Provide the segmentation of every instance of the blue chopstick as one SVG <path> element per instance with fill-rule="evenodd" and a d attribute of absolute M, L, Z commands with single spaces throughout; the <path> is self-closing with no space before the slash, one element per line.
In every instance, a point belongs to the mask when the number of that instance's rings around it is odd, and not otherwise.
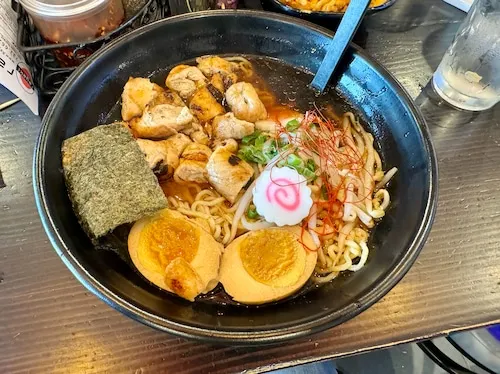
<path fill-rule="evenodd" d="M 333 38 L 328 45 L 326 54 L 311 84 L 313 88 L 322 92 L 323 92 L 344 53 L 362 21 L 368 7 L 370 0 L 351 0 L 349 5 Z"/>

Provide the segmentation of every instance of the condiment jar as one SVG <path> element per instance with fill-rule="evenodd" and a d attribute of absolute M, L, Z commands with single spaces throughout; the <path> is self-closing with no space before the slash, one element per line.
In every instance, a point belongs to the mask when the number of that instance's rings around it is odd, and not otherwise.
<path fill-rule="evenodd" d="M 51 43 L 65 43 L 90 41 L 118 28 L 123 21 L 125 16 L 122 0 L 19 0 L 21 4 L 31 17 L 36 27 L 44 39 Z"/>

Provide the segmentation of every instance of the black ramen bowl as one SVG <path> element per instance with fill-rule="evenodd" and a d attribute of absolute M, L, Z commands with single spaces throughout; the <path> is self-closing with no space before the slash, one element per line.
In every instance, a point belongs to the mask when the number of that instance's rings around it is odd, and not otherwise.
<path fill-rule="evenodd" d="M 437 169 L 435 155 L 424 120 L 405 91 L 385 69 L 354 45 L 349 48 L 339 74 L 332 79 L 331 97 L 341 108 L 353 110 L 365 127 L 372 132 L 386 168 L 396 166 L 399 170 L 389 188 L 393 201 L 385 219 L 373 229 L 369 245 L 372 249 L 365 268 L 284 302 L 257 307 L 249 307 L 201 302 L 191 303 L 163 291 L 145 281 L 135 270 L 113 252 L 95 249 L 80 226 L 68 198 L 63 176 L 60 151 L 63 140 L 100 124 L 108 123 L 117 110 L 122 89 L 129 76 L 143 76 L 163 77 L 173 65 L 206 54 L 242 54 L 274 57 L 289 65 L 314 72 L 318 68 L 331 35 L 323 29 L 291 17 L 252 11 L 209 11 L 175 17 L 150 24 L 114 41 L 85 61 L 61 88 L 45 114 L 34 157 L 34 187 L 37 206 L 45 229 L 56 251 L 71 272 L 91 291 L 114 308 L 143 323 L 161 330 L 181 336 L 228 344 L 252 345 L 276 343 L 327 329 L 348 320 L 369 307 L 386 294 L 404 275 L 415 261 L 430 231 L 437 200 Z"/>

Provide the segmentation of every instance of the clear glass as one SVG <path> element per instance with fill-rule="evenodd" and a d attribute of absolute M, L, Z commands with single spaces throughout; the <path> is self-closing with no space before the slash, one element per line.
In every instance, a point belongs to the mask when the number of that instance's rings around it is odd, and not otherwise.
<path fill-rule="evenodd" d="M 500 101 L 500 0 L 475 0 L 466 18 L 460 27 L 451 45 L 442 60 L 432 79 L 432 84 L 437 93 L 445 100 L 454 106 L 465 110 L 478 111 L 489 109 Z"/>
<path fill-rule="evenodd" d="M 44 39 L 51 43 L 64 43 L 89 41 L 106 34 L 118 28 L 125 18 L 124 8 L 121 0 L 19 0 L 23 6 L 30 15 L 36 27 Z"/>

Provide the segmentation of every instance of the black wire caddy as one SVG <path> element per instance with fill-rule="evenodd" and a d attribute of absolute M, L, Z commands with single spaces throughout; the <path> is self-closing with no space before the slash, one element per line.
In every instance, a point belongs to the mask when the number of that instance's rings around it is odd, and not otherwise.
<path fill-rule="evenodd" d="M 36 28 L 25 10 L 20 4 L 13 0 L 11 5 L 18 15 L 18 22 L 17 45 L 19 49 L 24 55 L 26 62 L 31 67 L 34 84 L 38 89 L 40 95 L 49 99 L 53 97 L 64 82 L 77 67 L 82 62 L 95 51 L 115 38 L 149 23 L 169 16 L 168 0 L 122 0 L 125 11 L 125 20 L 120 26 L 111 32 L 88 42 L 56 43 L 51 44 L 44 40 Z"/>

